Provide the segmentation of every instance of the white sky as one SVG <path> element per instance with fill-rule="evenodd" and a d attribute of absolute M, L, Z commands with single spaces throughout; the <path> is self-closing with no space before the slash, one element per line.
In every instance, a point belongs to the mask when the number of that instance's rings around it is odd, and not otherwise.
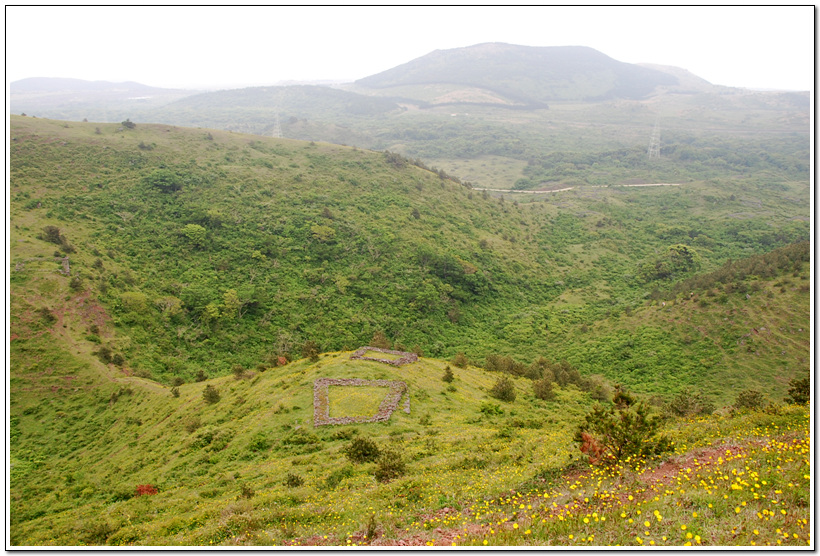
<path fill-rule="evenodd" d="M 384 71 L 438 49 L 457 48 L 485 42 L 501 42 L 533 46 L 588 45 L 622 62 L 663 64 L 682 67 L 714 84 L 738 87 L 813 90 L 815 63 L 814 27 L 815 7 L 744 6 L 721 7 L 695 6 L 500 7 L 486 6 L 440 7 L 392 6 L 254 7 L 19 6 L 6 8 L 6 83 L 29 77 L 67 77 L 90 80 L 135 81 L 151 86 L 192 88 L 264 85 L 284 80 L 353 80 Z"/>

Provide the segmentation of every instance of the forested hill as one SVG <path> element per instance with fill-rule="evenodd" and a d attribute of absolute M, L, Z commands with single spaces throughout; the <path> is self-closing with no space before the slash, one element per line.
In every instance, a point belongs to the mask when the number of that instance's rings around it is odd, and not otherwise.
<path fill-rule="evenodd" d="M 646 96 L 659 86 L 670 86 L 678 83 L 677 78 L 668 73 L 617 61 L 591 48 L 576 46 L 548 47 L 534 47 L 495 43 L 486 43 L 468 47 L 436 51 L 381 73 L 358 80 L 357 85 L 373 88 L 384 88 L 410 85 L 453 84 L 482 88 L 502 95 L 512 101 L 526 105 L 545 104 L 551 101 L 568 100 L 638 99 Z"/>
<path fill-rule="evenodd" d="M 96 315 L 83 330 L 72 330 L 66 349 L 86 344 L 123 372 L 169 382 L 227 374 L 234 365 L 251 367 L 284 353 L 298 356 L 305 342 L 313 342 L 322 351 L 354 349 L 382 332 L 392 345 L 449 358 L 462 351 L 478 362 L 494 352 L 530 362 L 540 356 L 569 358 L 583 372 L 607 367 L 606 358 L 583 358 L 567 341 L 606 318 L 639 308 L 681 279 L 719 268 L 725 261 L 765 252 L 808 237 L 803 183 L 739 184 L 730 180 L 651 188 L 588 188 L 518 202 L 475 191 L 422 164 L 393 154 L 339 146 L 162 125 L 71 123 L 13 116 L 11 131 L 11 275 L 13 328 L 23 338 L 50 314 L 78 310 Z M 695 383 L 719 360 L 703 358 L 696 364 Z M 679 349 L 665 362 L 666 368 L 688 352 Z M 25 342 L 14 342 L 16 357 L 24 357 Z"/>

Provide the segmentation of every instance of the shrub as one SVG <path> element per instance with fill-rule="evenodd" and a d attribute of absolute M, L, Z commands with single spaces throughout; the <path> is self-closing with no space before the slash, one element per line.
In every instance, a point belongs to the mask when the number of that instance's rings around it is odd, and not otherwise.
<path fill-rule="evenodd" d="M 465 354 L 460 351 L 451 361 L 453 365 L 460 368 L 464 368 L 468 365 L 468 360 Z"/>
<path fill-rule="evenodd" d="M 374 334 L 370 342 L 369 346 L 383 349 L 390 349 L 390 344 L 387 338 L 383 332 L 377 330 Z"/>
<path fill-rule="evenodd" d="M 347 428 L 334 431 L 332 435 L 331 434 L 331 439 L 336 440 L 349 440 L 353 438 L 358 434 L 357 429 L 353 428 Z"/>
<path fill-rule="evenodd" d="M 351 466 L 347 465 L 339 469 L 334 471 L 329 475 L 325 481 L 325 486 L 329 488 L 336 488 L 344 479 L 352 477 L 354 474 L 354 470 Z"/>
<path fill-rule="evenodd" d="M 273 442 L 268 436 L 265 431 L 260 431 L 253 436 L 248 446 L 249 449 L 254 452 L 266 451 L 272 446 Z"/>
<path fill-rule="evenodd" d="M 214 404 L 220 401 L 221 397 L 217 389 L 211 385 L 206 385 L 206 386 L 203 392 L 203 397 L 205 401 L 209 404 Z"/>
<path fill-rule="evenodd" d="M 62 237 L 60 229 L 57 226 L 49 225 L 43 228 L 43 233 L 39 238 L 45 241 L 53 243 L 60 245 L 66 240 Z"/>
<path fill-rule="evenodd" d="M 767 403 L 766 399 L 762 393 L 756 390 L 750 390 L 741 391 L 737 396 L 734 405 L 731 407 L 736 410 L 755 410 L 763 408 Z"/>
<path fill-rule="evenodd" d="M 240 364 L 236 364 L 232 366 L 232 372 L 236 380 L 242 380 L 246 375 L 244 367 Z"/>
<path fill-rule="evenodd" d="M 485 401 L 481 403 L 479 411 L 484 414 L 489 416 L 498 415 L 504 415 L 504 410 L 499 406 L 500 405 Z"/>
<path fill-rule="evenodd" d="M 379 457 L 381 452 L 376 444 L 372 440 L 360 436 L 353 439 L 343 450 L 348 459 L 354 463 L 362 463 L 376 461 Z"/>
<path fill-rule="evenodd" d="M 106 520 L 101 519 L 98 519 L 86 522 L 83 522 L 78 531 L 80 537 L 84 544 L 93 545 L 104 544 L 110 536 L 118 530 L 116 526 Z"/>
<path fill-rule="evenodd" d="M 180 397 L 180 395 L 179 388 L 175 386 L 171 388 L 171 393 L 174 398 L 176 398 Z"/>
<path fill-rule="evenodd" d="M 449 383 L 453 382 L 455 378 L 451 368 L 450 369 L 449 365 L 445 367 L 444 375 L 443 373 L 442 380 L 445 382 Z"/>
<path fill-rule="evenodd" d="M 667 437 L 657 434 L 660 426 L 660 419 L 656 416 L 650 416 L 646 404 L 638 401 L 620 386 L 616 386 L 612 406 L 606 407 L 596 404 L 575 432 L 574 440 L 580 444 L 580 451 L 588 456 L 590 464 L 615 464 L 632 456 L 645 457 L 671 450 L 671 442 Z"/>
<path fill-rule="evenodd" d="M 374 472 L 375 477 L 378 482 L 388 482 L 402 476 L 406 473 L 406 467 L 399 452 L 389 449 L 383 451 L 378 459 L 376 470 Z"/>
<path fill-rule="evenodd" d="M 128 129 L 132 129 L 136 127 L 136 124 L 128 119 L 128 117 L 125 121 L 121 122 L 122 126 Z"/>
<path fill-rule="evenodd" d="M 513 381 L 507 376 L 501 376 L 496 382 L 491 389 L 489 393 L 491 396 L 502 401 L 509 402 L 514 402 L 516 398 L 516 394 Z"/>
<path fill-rule="evenodd" d="M 308 358 L 311 362 L 315 362 L 319 360 L 319 346 L 315 341 L 309 340 L 305 342 L 302 348 L 302 355 L 304 358 Z"/>
<path fill-rule="evenodd" d="M 158 489 L 150 484 L 143 484 L 137 486 L 135 496 L 154 495 L 158 494 Z"/>
<path fill-rule="evenodd" d="M 811 392 L 810 376 L 807 372 L 804 377 L 792 379 L 789 383 L 788 397 L 784 399 L 786 402 L 801 405 L 805 405 L 810 402 Z"/>
<path fill-rule="evenodd" d="M 179 175 L 172 171 L 164 168 L 161 168 L 154 171 L 149 175 L 144 177 L 142 181 L 144 185 L 158 189 L 164 193 L 169 193 L 182 189 L 183 181 Z"/>
<path fill-rule="evenodd" d="M 300 486 L 304 484 L 304 480 L 301 476 L 292 473 L 288 473 L 284 481 L 283 480 L 283 485 L 291 488 L 295 488 Z"/>
<path fill-rule="evenodd" d="M 555 399 L 556 395 L 553 389 L 553 383 L 548 379 L 541 379 L 533 382 L 533 387 L 534 395 L 541 400 L 550 401 Z"/>
<path fill-rule="evenodd" d="M 714 412 L 715 408 L 714 404 L 705 397 L 702 393 L 693 391 L 690 389 L 684 389 L 669 402 L 665 405 L 666 413 L 676 416 L 708 415 Z"/>

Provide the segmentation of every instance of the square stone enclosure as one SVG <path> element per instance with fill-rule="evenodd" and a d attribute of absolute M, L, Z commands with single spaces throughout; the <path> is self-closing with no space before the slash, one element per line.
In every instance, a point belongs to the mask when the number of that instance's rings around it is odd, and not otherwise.
<path fill-rule="evenodd" d="M 407 393 L 407 384 L 401 381 L 378 380 L 321 378 L 314 381 L 314 427 L 329 425 L 338 425 L 384 421 L 388 420 L 397 407 L 403 395 Z M 329 386 L 368 386 L 389 387 L 388 393 L 382 401 L 376 414 L 370 417 L 342 417 L 330 418 L 329 413 Z M 408 393 L 405 398 L 404 409 L 405 413 L 410 414 L 410 399 Z"/>

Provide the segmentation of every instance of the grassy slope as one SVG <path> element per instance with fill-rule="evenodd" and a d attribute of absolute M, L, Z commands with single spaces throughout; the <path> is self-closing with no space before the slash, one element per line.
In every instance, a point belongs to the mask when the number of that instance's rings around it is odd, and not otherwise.
<path fill-rule="evenodd" d="M 478 369 L 458 370 L 454 393 L 440 379 L 445 363 L 427 359 L 409 368 L 349 362 L 342 353 L 327 355 L 315 365 L 302 361 L 239 381 L 230 376 L 210 380 L 223 393 L 221 402 L 209 406 L 202 400 L 203 383 L 183 384 L 176 399 L 166 387 L 101 362 L 92 352 L 109 344 L 135 360 L 154 349 L 147 340 L 164 329 L 158 315 L 138 327 L 117 302 L 124 291 L 145 290 L 152 301 L 161 294 L 163 259 L 142 250 L 145 245 L 194 260 L 212 260 L 226 254 L 186 248 L 178 232 L 192 212 L 184 212 L 196 197 L 170 208 L 154 196 L 147 205 L 163 217 L 155 222 L 146 214 L 140 180 L 160 158 L 205 180 L 194 208 L 212 208 L 225 192 L 207 186 L 207 175 L 220 175 L 236 203 L 246 192 L 259 201 L 256 186 L 270 178 L 266 160 L 275 166 L 282 192 L 305 189 L 305 180 L 322 180 L 341 171 L 318 156 L 353 155 L 370 164 L 385 185 L 395 178 L 412 193 L 416 182 L 397 179 L 379 155 L 326 146 L 284 142 L 238 143 L 228 134 L 213 132 L 213 143 L 202 130 L 175 130 L 168 126 L 138 126 L 130 136 L 102 126 L 104 138 L 94 133 L 95 124 L 69 124 L 14 118 L 15 162 L 12 179 L 11 341 L 12 543 L 21 544 L 135 543 L 140 544 L 276 543 L 301 538 L 301 542 L 339 544 L 362 541 L 368 507 L 378 508 L 378 531 L 383 540 L 411 535 L 437 538 L 425 532 L 430 514 L 517 488 L 537 474 L 563 467 L 572 449 L 567 433 L 591 402 L 577 390 L 559 391 L 559 401 L 549 404 L 532 399 L 527 380 L 518 380 L 519 399 L 500 416 L 484 416 L 479 407 L 495 377 Z M 527 342 L 549 355 L 548 346 L 581 339 L 581 333 L 559 331 L 584 322 L 595 283 L 619 275 L 618 266 L 596 265 L 602 240 L 654 236 L 659 223 L 646 222 L 626 233 L 613 226 L 604 239 L 596 222 L 637 199 L 672 209 L 674 216 L 709 214 L 708 187 L 696 193 L 640 192 L 605 192 L 576 193 L 534 208 L 467 198 L 466 191 L 422 173 L 422 192 L 437 192 L 415 206 L 440 214 L 453 231 L 479 222 L 501 269 L 511 263 L 523 277 L 537 269 L 538 254 L 523 240 L 532 229 L 491 218 L 506 211 L 532 225 L 547 214 L 549 227 L 540 232 L 549 258 L 572 287 L 560 288 L 563 305 L 532 307 L 522 298 L 521 309 L 502 316 L 468 304 L 467 319 L 491 323 L 463 344 L 479 348 L 485 340 L 503 336 L 509 347 Z M 682 340 L 694 334 L 693 326 L 716 331 L 735 310 L 735 331 L 742 336 L 748 326 L 771 331 L 755 358 L 732 338 L 737 353 L 715 360 L 720 373 L 696 385 L 722 384 L 750 369 L 771 374 L 778 356 L 774 342 L 788 343 L 783 382 L 805 357 L 807 332 L 795 331 L 806 317 L 800 275 L 764 282 L 750 301 L 735 294 L 700 308 L 699 299 L 641 310 L 591 327 L 593 337 L 606 339 L 607 327 L 666 329 L 668 318 L 676 321 L 669 335 Z M 389 423 L 356 427 L 382 444 L 401 447 L 410 464 L 408 477 L 384 486 L 373 481 L 372 466 L 349 467 L 340 451 L 345 442 L 323 428 L 305 438 L 293 431 L 310 429 L 313 379 L 323 376 L 402 379 L 411 383 L 412 415 L 397 412 Z M 753 223 L 735 227 L 736 244 L 719 227 L 717 213 L 707 235 L 720 241 L 705 252 L 707 264 L 754 244 L 759 250 L 771 232 Z M 72 289 L 52 252 L 60 247 L 35 238 L 44 224 L 58 224 L 78 251 L 71 254 L 72 274 L 82 276 L 84 286 Z M 792 216 L 777 198 L 746 208 L 768 222 L 781 223 Z M 733 430 L 720 429 L 708 441 L 771 434 L 741 420 Z M 250 230 L 239 226 L 244 210 L 222 205 L 236 241 Z M 367 199 L 394 220 L 415 204 L 398 209 L 373 193 Z M 442 232 L 417 226 L 414 231 L 394 226 L 395 234 L 428 235 L 433 243 Z M 131 498 L 137 484 L 158 484 L 161 495 Z M 332 197 L 308 203 L 312 212 L 305 234 Z M 305 485 L 291 489 L 281 484 L 289 472 L 305 477 Z M 230 263 L 220 270 L 220 295 L 230 283 Z M 558 211 L 596 209 L 575 221 Z M 660 245 L 674 241 L 675 230 L 665 225 Z M 468 218 L 457 215 L 471 200 L 477 209 Z M 245 487 L 257 492 L 253 498 L 237 498 Z M 622 241 L 613 251 L 640 248 Z M 518 242 L 503 241 L 502 234 L 518 234 Z M 165 218 L 181 207 L 184 219 Z M 136 147 L 140 140 L 154 147 L 149 152 Z M 183 167 L 178 155 L 197 160 Z M 663 381 L 648 391 L 668 391 Z M 548 335 L 533 334 L 546 322 Z M 253 256 L 249 245 L 237 260 Z M 208 229 L 213 242 L 224 233 Z M 53 322 L 38 311 L 49 308 Z M 679 361 L 692 353 L 681 347 Z M 783 383 L 767 392 L 774 398 Z M 554 538 L 548 530 L 538 542 Z M 626 292 L 626 282 L 612 291 Z M 228 373 L 227 362 L 216 373 Z"/>
<path fill-rule="evenodd" d="M 719 416 L 668 425 L 677 444 L 676 455 L 655 474 L 655 463 L 626 468 L 618 477 L 603 476 L 580 467 L 565 479 L 560 474 L 574 450 L 568 433 L 589 405 L 589 399 L 574 390 L 559 390 L 556 402 L 534 401 L 525 380 L 517 380 L 518 400 L 500 404 L 503 415 L 487 416 L 480 409 L 496 376 L 476 368 L 457 369 L 453 391 L 440 379 L 445 363 L 428 359 L 398 369 L 385 364 L 348 360 L 349 353 L 324 354 L 314 365 L 305 360 L 238 379 L 226 377 L 209 381 L 222 395 L 215 405 L 203 401 L 203 384 L 181 385 L 179 398 L 143 383 L 115 384 L 103 378 L 103 371 L 78 354 L 76 366 L 51 369 L 51 380 L 61 384 L 32 381 L 31 388 L 15 391 L 12 424 L 11 544 L 16 545 L 145 545 L 418 544 L 626 544 L 682 544 L 688 541 L 679 524 L 687 524 L 702 544 L 805 544 L 807 484 L 806 412 L 797 408 L 781 410 L 781 415 Z M 312 428 L 312 380 L 323 377 L 404 380 L 410 390 L 411 414 L 398 409 L 387 423 Z M 384 447 L 398 449 L 407 463 L 407 474 L 388 484 L 373 479 L 374 464 L 351 465 L 341 453 L 353 428 Z M 59 332 L 48 331 L 27 343 L 45 361 L 58 350 Z M 622 516 L 647 515 L 659 509 L 665 521 L 652 522 L 650 535 Z M 157 486 L 160 495 L 133 497 L 138 484 Z M 291 474 L 304 480 L 298 487 L 285 484 Z M 333 394 L 339 407 L 345 405 L 345 393 Z M 754 513 L 772 510 L 770 523 Z M 703 493 L 701 479 L 717 484 Z"/>

